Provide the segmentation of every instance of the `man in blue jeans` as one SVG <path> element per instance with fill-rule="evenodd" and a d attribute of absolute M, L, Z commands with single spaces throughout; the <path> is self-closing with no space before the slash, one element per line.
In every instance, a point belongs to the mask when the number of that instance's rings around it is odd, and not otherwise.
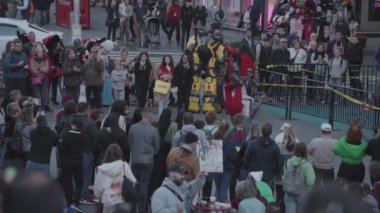
<path fill-rule="evenodd" d="M 148 189 L 148 185 L 150 181 L 152 170 L 153 170 L 154 156 L 159 150 L 160 146 L 160 138 L 158 132 L 156 128 L 152 126 L 150 121 L 152 117 L 151 112 L 147 109 L 142 109 L 141 116 L 142 114 L 142 120 L 139 122 L 131 126 L 128 136 L 130 145 L 131 155 L 131 163 L 132 171 L 137 180 L 139 184 L 139 202 L 137 207 L 139 212 L 147 212 Z"/>

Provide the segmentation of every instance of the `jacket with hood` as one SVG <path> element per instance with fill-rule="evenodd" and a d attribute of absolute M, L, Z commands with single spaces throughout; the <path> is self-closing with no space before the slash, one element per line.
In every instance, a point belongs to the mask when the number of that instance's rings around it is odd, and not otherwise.
<path fill-rule="evenodd" d="M 50 156 L 52 147 L 57 145 L 58 141 L 58 137 L 57 136 L 49 127 L 41 126 L 36 126 L 38 127 L 30 131 L 31 148 L 29 154 L 29 160 L 30 160 L 37 163 L 49 163 L 50 161 Z"/>
<path fill-rule="evenodd" d="M 244 156 L 243 163 L 243 167 L 249 171 L 263 171 L 263 177 L 262 179 L 264 182 L 273 180 L 274 177 L 280 174 L 281 157 L 279 148 L 275 142 L 270 138 L 262 137 L 250 143 L 246 152 Z"/>
<path fill-rule="evenodd" d="M 191 178 L 192 180 L 195 179 L 198 174 L 200 170 L 200 167 L 199 160 L 195 153 L 187 148 L 186 146 L 182 146 L 180 147 L 176 147 L 170 150 L 170 151 L 167 157 L 166 162 L 167 168 L 171 167 L 172 165 L 177 163 L 181 165 L 185 168 L 185 170 Z"/>
<path fill-rule="evenodd" d="M 184 141 L 183 141 L 186 134 L 190 132 L 194 133 L 198 138 L 198 140 L 202 141 L 206 140 L 206 135 L 204 131 L 196 129 L 196 127 L 192 124 L 187 124 L 183 126 L 182 129 L 177 131 L 174 136 L 172 140 L 172 147 L 177 147 L 183 145 Z"/>
<path fill-rule="evenodd" d="M 119 160 L 112 162 L 103 164 L 97 167 L 94 184 L 94 193 L 95 197 L 99 198 L 104 206 L 108 206 L 118 204 L 124 202 L 123 198 L 121 194 L 123 181 L 124 180 L 123 176 L 125 175 L 131 182 L 136 183 L 137 181 L 129 165 L 121 160 Z"/>
<path fill-rule="evenodd" d="M 192 203 L 191 203 L 194 197 L 202 188 L 205 181 L 205 177 L 198 175 L 196 179 L 188 183 L 184 182 L 178 187 L 172 180 L 167 177 L 164 180 L 160 188 L 155 191 L 152 197 L 151 205 L 152 209 L 152 213 L 170 213 L 177 212 L 177 205 L 181 202 L 177 196 L 167 188 L 171 189 L 175 192 L 180 196 L 185 204 L 185 208 L 191 207 Z"/>
<path fill-rule="evenodd" d="M 79 163 L 83 161 L 83 156 L 84 150 L 87 145 L 88 140 L 86 135 L 81 132 L 74 130 L 70 130 L 66 132 L 63 132 L 61 136 L 62 140 L 62 141 L 59 145 L 58 149 L 60 157 L 62 162 L 74 163 Z"/>
<path fill-rule="evenodd" d="M 235 127 L 233 128 L 227 132 L 225 140 L 223 140 L 223 171 L 226 172 L 232 172 L 241 167 L 241 160 L 242 160 L 239 156 L 239 152 L 246 138 L 246 133 L 241 129 Z"/>
<path fill-rule="evenodd" d="M 351 144 L 347 142 L 345 137 L 343 137 L 334 145 L 333 150 L 333 152 L 337 155 L 341 157 L 342 161 L 343 162 L 350 165 L 357 165 L 362 163 L 362 159 L 365 154 L 365 150 L 367 146 L 367 143 L 363 141 L 358 145 Z"/>
<path fill-rule="evenodd" d="M 308 146 L 308 158 L 310 162 L 315 168 L 322 169 L 332 169 L 334 168 L 334 164 L 335 156 L 332 150 L 333 146 L 337 143 L 337 140 L 329 136 L 322 135 L 322 137 L 312 139 Z"/>
<path fill-rule="evenodd" d="M 70 116 L 70 118 L 66 121 L 65 125 L 66 127 L 75 119 L 80 119 L 83 123 L 84 132 L 83 133 L 85 134 L 88 141 L 86 143 L 85 151 L 88 151 L 92 149 L 93 143 L 96 138 L 99 131 L 95 123 L 85 114 L 78 113 Z"/>
<path fill-rule="evenodd" d="M 113 143 L 117 143 L 122 149 L 125 159 L 129 160 L 129 154 L 130 150 L 129 149 L 128 138 L 127 134 L 120 129 L 113 132 L 112 133 L 111 128 L 107 127 L 99 131 L 98 135 L 95 140 L 93 146 L 93 147 L 97 152 L 98 150 L 98 158 L 100 161 L 104 158 L 107 148 Z"/>
<path fill-rule="evenodd" d="M 313 186 L 316 178 L 314 170 L 312 165 L 305 159 L 300 157 L 294 156 L 293 157 L 289 159 L 284 167 L 284 173 L 286 173 L 286 171 L 289 167 L 290 169 L 290 165 L 296 166 L 300 166 L 300 167 L 303 171 L 305 175 L 306 186 L 309 187 Z"/>

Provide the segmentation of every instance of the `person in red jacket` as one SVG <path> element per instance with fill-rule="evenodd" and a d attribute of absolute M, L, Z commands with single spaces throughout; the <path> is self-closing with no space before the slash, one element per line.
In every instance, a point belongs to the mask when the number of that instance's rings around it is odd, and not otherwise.
<path fill-rule="evenodd" d="M 171 83 L 173 76 L 174 69 L 174 65 L 172 57 L 169 55 L 165 55 L 162 60 L 162 62 L 158 70 L 158 76 L 157 80 L 158 80 L 166 82 Z M 156 94 L 155 97 L 157 101 L 158 99 L 158 117 L 159 117 L 164 109 L 168 107 L 170 101 L 169 99 L 170 95 L 170 91 L 166 94 Z"/>
<path fill-rule="evenodd" d="M 168 34 L 168 39 L 169 43 L 171 42 L 171 38 L 175 28 L 176 31 L 176 39 L 177 45 L 179 48 L 180 42 L 180 30 L 181 12 L 181 7 L 178 3 L 178 0 L 173 0 L 173 2 L 168 11 L 168 25 L 170 26 Z"/>

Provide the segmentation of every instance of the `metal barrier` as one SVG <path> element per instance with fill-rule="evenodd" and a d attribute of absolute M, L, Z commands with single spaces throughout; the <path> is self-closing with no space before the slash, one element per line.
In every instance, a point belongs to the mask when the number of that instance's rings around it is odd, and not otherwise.
<path fill-rule="evenodd" d="M 344 74 L 339 78 L 334 79 L 330 77 L 330 68 L 325 64 L 265 65 L 261 64 L 256 68 L 259 81 L 259 87 L 255 95 L 257 98 L 263 95 L 267 96 L 263 101 L 264 103 L 280 107 L 285 109 L 285 117 L 291 120 L 292 111 L 328 119 L 332 125 L 335 121 L 346 123 L 357 121 L 361 123 L 363 127 L 370 129 L 380 125 L 380 109 L 379 104 L 380 96 L 380 92 L 378 75 L 376 66 L 349 66 Z M 280 82 L 273 80 L 281 76 L 283 81 Z M 356 70 L 360 70 L 359 73 L 352 73 Z"/>

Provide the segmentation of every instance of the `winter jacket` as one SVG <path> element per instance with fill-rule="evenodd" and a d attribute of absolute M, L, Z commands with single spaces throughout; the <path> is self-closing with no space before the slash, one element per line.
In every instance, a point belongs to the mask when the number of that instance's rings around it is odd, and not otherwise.
<path fill-rule="evenodd" d="M 351 144 L 347 142 L 345 137 L 341 137 L 338 141 L 334 146 L 333 148 L 333 152 L 337 155 L 341 157 L 343 162 L 350 165 L 357 165 L 362 163 L 362 159 L 365 154 L 365 150 L 367 146 L 367 143 L 363 141 L 358 145 Z"/>
<path fill-rule="evenodd" d="M 194 70 L 193 66 L 189 65 L 191 66 L 187 69 L 182 65 L 180 64 L 176 66 L 174 72 L 173 71 L 172 87 L 178 87 L 178 91 L 181 92 L 190 91 L 193 83 L 193 78 Z"/>
<path fill-rule="evenodd" d="M 131 164 L 136 163 L 143 163 L 147 164 L 149 163 L 153 163 L 153 158 L 155 154 L 159 151 L 160 147 L 160 139 L 159 134 L 156 128 L 149 123 L 141 121 L 131 126 L 128 136 L 131 152 Z"/>
<path fill-rule="evenodd" d="M 365 154 L 370 156 L 372 161 L 379 161 L 380 163 L 380 138 L 378 137 L 376 138 L 372 138 L 374 139 L 369 140 L 368 144 L 366 148 Z"/>
<path fill-rule="evenodd" d="M 278 48 L 280 49 L 275 49 L 273 52 L 271 60 L 271 63 L 276 64 L 280 64 L 278 65 L 285 64 L 289 64 L 290 62 L 290 53 L 288 49 Z"/>
<path fill-rule="evenodd" d="M 83 161 L 83 156 L 84 150 L 87 145 L 87 140 L 88 142 L 87 136 L 81 132 L 74 130 L 69 130 L 61 134 L 62 142 L 59 144 L 58 149 L 61 162 L 77 163 Z"/>
<path fill-rule="evenodd" d="M 347 50 L 347 59 L 349 64 L 356 65 L 361 65 L 363 62 L 363 47 L 359 43 L 357 44 L 349 44 Z"/>
<path fill-rule="evenodd" d="M 251 212 L 258 213 L 265 213 L 265 208 L 266 208 L 262 202 L 255 197 L 249 197 L 251 198 L 242 199 L 244 200 L 240 201 L 237 213 L 253 213 Z"/>
<path fill-rule="evenodd" d="M 249 171 L 263 171 L 263 176 L 262 180 L 266 182 L 266 181 L 270 181 L 274 178 L 280 174 L 280 169 L 281 157 L 279 149 L 276 143 L 270 138 L 262 137 L 250 143 L 246 152 L 244 156 L 243 163 L 243 167 Z"/>
<path fill-rule="evenodd" d="M 181 20 L 181 6 L 177 4 L 176 4 L 169 6 L 168 15 L 168 21 L 171 22 L 179 23 Z"/>
<path fill-rule="evenodd" d="M 135 81 L 136 87 L 141 87 L 139 88 L 147 89 L 149 86 L 151 82 L 153 74 L 152 67 L 153 69 L 152 65 L 146 64 L 141 67 L 140 64 L 140 62 L 136 62 L 134 65 L 134 67 Z"/>
<path fill-rule="evenodd" d="M 38 127 L 30 131 L 31 148 L 29 154 L 29 160 L 30 160 L 37 163 L 49 163 L 50 161 L 51 150 L 53 146 L 56 146 L 58 142 L 58 136 L 48 127 L 40 126 L 36 126 Z"/>
<path fill-rule="evenodd" d="M 119 26 L 120 22 L 120 17 L 118 8 L 114 7 L 110 6 L 112 7 L 108 7 L 106 8 L 107 14 L 107 16 L 105 25 L 108 26 L 112 25 L 117 26 Z"/>
<path fill-rule="evenodd" d="M 129 156 L 129 150 L 128 137 L 125 133 L 125 132 L 120 129 L 119 132 L 115 133 L 111 133 L 111 129 L 107 127 L 99 131 L 98 135 L 95 140 L 93 145 L 95 150 L 98 152 L 98 158 L 99 162 L 102 161 L 105 155 L 107 149 L 111 144 L 116 143 L 122 148 L 123 152 L 123 156 Z"/>
<path fill-rule="evenodd" d="M 15 128 L 20 132 L 22 138 L 23 148 L 22 147 L 23 152 L 29 152 L 31 148 L 31 143 L 30 134 L 31 130 L 36 128 L 36 125 L 34 124 L 27 123 L 23 123 L 18 120 L 17 119 L 15 126 L 16 124 Z"/>
<path fill-rule="evenodd" d="M 158 10 L 158 16 L 156 12 L 156 15 L 161 19 L 166 19 L 167 17 L 167 8 L 168 4 L 164 1 L 157 1 L 156 8 L 157 12 Z"/>
<path fill-rule="evenodd" d="M 206 25 L 207 19 L 207 12 L 208 14 L 206 7 L 204 6 L 201 7 L 197 6 L 194 9 L 194 25 L 197 25 L 199 21 L 202 26 Z"/>
<path fill-rule="evenodd" d="M 173 213 L 177 212 L 177 205 L 183 201 L 185 204 L 185 208 L 190 206 L 191 208 L 191 203 L 194 197 L 202 188 L 205 181 L 205 177 L 201 176 L 197 176 L 197 178 L 190 182 L 184 182 L 178 187 L 170 178 L 166 177 L 163 182 L 160 188 L 157 189 L 153 194 L 151 203 L 152 213 Z M 167 188 L 169 188 L 178 194 L 182 201 L 171 191 Z"/>
<path fill-rule="evenodd" d="M 190 132 L 194 133 L 198 138 L 198 140 L 203 141 L 205 140 L 205 133 L 202 134 L 202 131 L 197 131 L 196 127 L 192 124 L 187 124 L 182 127 L 182 129 L 177 131 L 172 140 L 172 147 L 182 146 L 181 145 L 185 142 L 183 141 L 186 134 Z"/>
<path fill-rule="evenodd" d="M 80 61 L 81 60 L 75 59 L 71 60 L 67 59 L 68 60 L 65 60 L 62 67 L 64 78 L 63 77 L 64 83 L 64 85 L 67 87 L 79 87 L 83 80 L 83 67 Z M 78 70 L 74 70 L 74 67 L 78 68 Z"/>
<path fill-rule="evenodd" d="M 332 138 L 331 136 L 323 136 L 321 137 L 312 139 L 308 146 L 308 159 L 311 164 L 316 168 L 321 169 L 326 169 L 326 170 L 334 168 L 334 164 L 335 156 L 333 152 L 333 148 L 334 146 L 337 142 L 337 140 Z"/>
<path fill-rule="evenodd" d="M 105 67 L 104 65 L 104 61 L 100 59 L 97 62 L 97 60 L 90 57 L 85 63 L 84 68 L 85 82 L 86 86 L 101 86 L 103 83 Z"/>
<path fill-rule="evenodd" d="M 257 189 L 260 193 L 261 196 L 265 198 L 268 203 L 272 203 L 275 202 L 274 196 L 271 188 L 268 184 L 262 181 L 257 181 L 257 180 L 255 181 Z"/>
<path fill-rule="evenodd" d="M 31 78 L 38 76 L 42 78 L 40 79 L 44 79 L 46 78 L 49 71 L 50 64 L 49 61 L 47 54 L 45 57 L 46 58 L 38 59 L 35 57 L 30 58 L 29 67 L 31 74 Z"/>
<path fill-rule="evenodd" d="M 306 183 L 305 183 L 307 187 L 311 187 L 314 185 L 316 177 L 315 174 L 315 172 L 312 166 L 309 162 L 302 158 L 295 156 L 293 156 L 293 157 L 289 159 L 284 167 L 284 173 L 288 172 L 287 171 L 287 169 L 289 169 L 291 165 L 296 166 L 300 166 L 300 167 L 303 171 L 305 175 L 305 179 Z"/>
<path fill-rule="evenodd" d="M 226 137 L 223 141 L 223 171 L 226 172 L 232 172 L 240 169 L 241 165 L 241 160 L 238 154 L 241 147 L 246 138 L 246 133 L 242 129 L 234 127 L 235 128 L 233 128 L 227 132 Z"/>
<path fill-rule="evenodd" d="M 185 5 L 183 5 L 181 9 L 181 16 L 182 24 L 185 25 L 191 25 L 192 22 L 194 17 L 194 11 L 192 6 L 188 7 Z"/>
<path fill-rule="evenodd" d="M 66 121 L 64 125 L 65 125 L 67 128 L 74 118 L 79 119 L 83 122 L 84 133 L 86 136 L 86 142 L 85 151 L 88 151 L 92 149 L 93 143 L 95 139 L 97 136 L 99 130 L 98 129 L 93 121 L 85 114 L 78 114 L 71 115 Z"/>
<path fill-rule="evenodd" d="M 172 165 L 177 163 L 183 166 L 185 170 L 191 178 L 193 180 L 195 179 L 198 174 L 200 170 L 199 160 L 195 153 L 194 153 L 185 146 L 179 146 L 181 147 L 176 147 L 171 149 L 168 155 L 166 161 L 166 165 L 169 169 Z"/>
<path fill-rule="evenodd" d="M 121 70 L 113 70 L 111 74 L 112 78 L 112 88 L 115 90 L 124 90 L 125 86 L 126 76 L 126 72 L 125 72 Z"/>
<path fill-rule="evenodd" d="M 165 80 L 161 77 L 164 75 L 168 75 L 173 76 L 174 68 L 175 67 L 170 67 L 169 70 L 166 66 L 160 65 L 158 71 L 158 80 L 164 81 L 167 82 L 171 82 L 171 79 Z"/>
<path fill-rule="evenodd" d="M 23 67 L 28 64 L 28 59 L 27 55 L 23 52 L 13 52 L 9 54 L 2 60 L 4 60 L 3 65 L 7 72 L 6 76 L 10 79 L 22 79 L 26 78 L 27 74 L 26 69 Z M 17 66 L 17 65 L 19 62 L 23 62 L 25 63 L 21 66 Z"/>
<path fill-rule="evenodd" d="M 112 162 L 103 164 L 97 167 L 95 176 L 94 185 L 94 194 L 96 198 L 99 198 L 104 206 L 108 206 L 118 204 L 124 202 L 123 198 L 121 194 L 123 181 L 124 180 L 123 176 L 125 175 L 131 182 L 136 183 L 137 181 L 134 175 L 131 170 L 130 166 L 125 162 L 121 160 L 119 160 Z"/>
<path fill-rule="evenodd" d="M 334 57 L 334 58 L 329 61 L 330 73 L 331 78 L 342 78 L 347 68 L 347 61 L 341 57 L 337 58 Z"/>

